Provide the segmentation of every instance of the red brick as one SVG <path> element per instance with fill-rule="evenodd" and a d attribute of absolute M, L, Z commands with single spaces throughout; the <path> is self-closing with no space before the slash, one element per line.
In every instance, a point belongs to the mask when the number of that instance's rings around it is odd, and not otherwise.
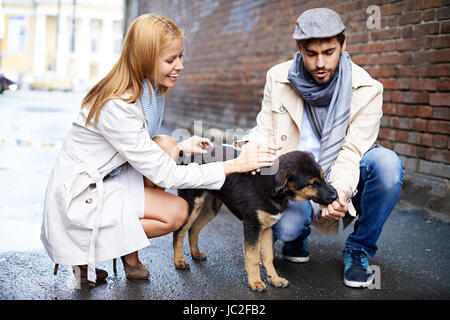
<path fill-rule="evenodd" d="M 431 47 L 436 49 L 441 48 L 446 48 L 450 47 L 450 35 L 443 35 L 432 39 L 432 42 Z"/>
<path fill-rule="evenodd" d="M 422 40 L 420 39 L 406 40 L 408 39 L 400 39 L 395 41 L 395 50 L 403 51 L 410 50 L 419 50 L 421 46 L 422 42 Z"/>
<path fill-rule="evenodd" d="M 419 131 L 427 131 L 427 128 L 428 120 L 416 118 L 411 120 L 411 129 Z"/>
<path fill-rule="evenodd" d="M 404 155 L 406 155 L 416 157 L 417 155 L 417 147 L 414 145 L 402 143 L 394 143 L 394 151 L 399 154 Z"/>
<path fill-rule="evenodd" d="M 434 133 L 446 134 L 450 134 L 450 124 L 448 121 L 436 120 L 429 120 L 428 127 L 428 131 Z"/>
<path fill-rule="evenodd" d="M 428 93 L 420 92 L 409 91 L 405 92 L 403 101 L 406 103 L 419 103 L 423 104 L 423 103 L 427 104 L 429 101 L 429 95 Z"/>
<path fill-rule="evenodd" d="M 396 132 L 397 131 L 387 128 L 381 128 L 379 134 L 379 138 L 387 140 L 395 140 Z"/>
<path fill-rule="evenodd" d="M 440 25 L 438 22 L 434 22 L 430 23 L 426 23 L 418 25 L 415 26 L 415 35 L 418 36 L 422 36 L 435 34 L 439 33 L 439 29 Z"/>
<path fill-rule="evenodd" d="M 432 93 L 430 96 L 430 105 L 437 106 L 450 106 L 450 93 Z"/>
<path fill-rule="evenodd" d="M 434 9 L 429 9 L 431 10 L 426 10 L 423 15 L 423 20 L 426 21 L 430 21 L 435 20 L 436 14 L 436 10 Z"/>
<path fill-rule="evenodd" d="M 411 86 L 410 88 L 414 90 L 421 90 L 436 91 L 437 87 L 437 79 L 425 78 L 421 78 L 423 79 L 412 79 L 411 82 Z"/>
<path fill-rule="evenodd" d="M 379 79 L 379 81 L 383 84 L 384 90 L 392 89 L 396 89 L 397 87 L 397 81 L 394 79 Z"/>
<path fill-rule="evenodd" d="M 448 150 L 438 149 L 432 148 L 428 148 L 425 153 L 425 159 L 427 160 L 441 162 L 446 162 L 449 158 L 450 160 L 450 155 Z"/>
<path fill-rule="evenodd" d="M 418 106 L 416 105 L 408 105 L 408 111 L 407 116 L 412 117 L 414 117 L 418 115 Z"/>
<path fill-rule="evenodd" d="M 402 28 L 402 38 L 413 38 L 415 37 L 414 28 L 413 26 L 406 26 Z"/>
<path fill-rule="evenodd" d="M 450 73 L 450 64 L 438 64 L 434 65 L 428 65 L 424 66 L 423 70 L 423 74 L 424 76 L 443 77 L 447 77 Z"/>
<path fill-rule="evenodd" d="M 399 3 L 394 3 L 386 4 L 381 6 L 381 13 L 382 15 L 386 15 L 401 14 L 404 9 L 405 2 L 401 2 Z"/>
<path fill-rule="evenodd" d="M 432 110 L 432 117 L 435 119 L 450 120 L 450 114 L 449 110 L 450 110 L 448 107 L 433 107 Z"/>
<path fill-rule="evenodd" d="M 433 112 L 433 108 L 427 105 L 419 105 L 421 106 L 416 106 L 415 112 L 416 111 L 414 116 L 416 116 L 422 118 L 428 118 L 432 117 Z"/>
<path fill-rule="evenodd" d="M 402 28 L 398 27 L 397 28 L 393 28 L 385 29 L 374 30 L 370 32 L 370 39 L 375 41 L 382 40 L 390 39 L 399 38 L 402 36 Z"/>
<path fill-rule="evenodd" d="M 433 142 L 433 136 L 432 134 L 424 133 L 418 133 L 418 139 L 417 144 L 418 144 L 426 146 L 431 146 Z"/>
<path fill-rule="evenodd" d="M 441 4 L 441 0 L 416 0 L 416 4 L 415 8 L 419 10 L 424 9 L 436 7 L 439 7 Z"/>
<path fill-rule="evenodd" d="M 408 135 L 407 137 L 407 141 L 405 142 L 412 144 L 418 144 L 419 137 L 419 133 L 414 131 L 407 131 Z"/>
<path fill-rule="evenodd" d="M 399 24 L 402 25 L 412 24 L 420 22 L 422 19 L 423 12 L 419 11 L 414 11 L 416 12 L 408 12 L 402 15 L 399 20 Z"/>
<path fill-rule="evenodd" d="M 388 115 L 395 115 L 396 113 L 396 105 L 391 103 L 383 103 L 383 114 Z"/>
<path fill-rule="evenodd" d="M 448 136 L 446 135 L 439 135 L 437 134 L 433 136 L 433 143 L 432 143 L 434 147 L 441 148 L 446 148 L 448 144 Z"/>
<path fill-rule="evenodd" d="M 390 120 L 390 127 L 402 129 L 411 129 L 412 125 L 412 120 L 408 118 L 404 118 L 392 117 Z"/>
<path fill-rule="evenodd" d="M 401 130 L 397 130 L 395 136 L 395 140 L 396 140 L 400 142 L 407 142 L 408 140 L 408 131 Z"/>
<path fill-rule="evenodd" d="M 437 84 L 437 89 L 440 91 L 450 91 L 450 79 L 448 78 L 446 79 L 438 79 Z"/>
<path fill-rule="evenodd" d="M 396 102 L 403 102 L 404 98 L 404 92 L 400 91 L 392 91 L 391 94 L 391 101 Z"/>
<path fill-rule="evenodd" d="M 437 10 L 436 17 L 439 21 L 440 20 L 450 19 L 450 8 L 448 7 L 442 7 L 438 9 Z"/>
<path fill-rule="evenodd" d="M 450 21 L 444 21 L 442 22 L 441 23 L 440 31 L 442 34 L 449 33 L 450 33 Z"/>
<path fill-rule="evenodd" d="M 409 112 L 408 105 L 398 104 L 397 103 L 396 110 L 396 115 L 399 116 L 409 116 Z"/>

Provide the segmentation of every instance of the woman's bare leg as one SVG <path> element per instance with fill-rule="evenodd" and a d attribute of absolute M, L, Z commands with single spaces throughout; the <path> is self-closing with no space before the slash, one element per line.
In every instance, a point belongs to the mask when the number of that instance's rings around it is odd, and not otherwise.
<path fill-rule="evenodd" d="M 140 221 L 148 238 L 152 238 L 164 235 L 174 231 L 180 228 L 188 218 L 188 205 L 185 200 L 171 193 L 165 192 L 163 188 L 156 185 L 152 182 L 144 177 L 145 202 L 144 217 Z M 153 140 L 168 154 L 176 161 L 179 154 L 178 143 L 168 136 L 156 136 Z M 125 256 L 126 262 L 131 265 L 136 265 L 140 264 L 137 251 Z"/>

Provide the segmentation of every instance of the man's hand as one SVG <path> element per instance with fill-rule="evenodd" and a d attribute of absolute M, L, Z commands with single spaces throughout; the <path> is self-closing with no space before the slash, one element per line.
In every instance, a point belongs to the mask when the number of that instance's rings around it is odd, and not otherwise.
<path fill-rule="evenodd" d="M 348 210 L 348 208 L 346 200 L 345 192 L 340 189 L 336 189 L 336 190 L 338 194 L 338 198 L 326 207 L 322 209 L 322 213 L 321 218 L 325 219 L 326 220 L 333 220 L 337 221 L 341 218 L 343 218 Z"/>

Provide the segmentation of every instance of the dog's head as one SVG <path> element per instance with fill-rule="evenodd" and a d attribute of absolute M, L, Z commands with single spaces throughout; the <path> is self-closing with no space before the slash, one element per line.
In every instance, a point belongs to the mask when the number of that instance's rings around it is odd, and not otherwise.
<path fill-rule="evenodd" d="M 275 187 L 272 194 L 276 195 L 286 191 L 291 201 L 305 201 L 310 200 L 323 205 L 327 205 L 334 201 L 337 197 L 337 193 L 334 187 L 333 187 L 324 180 L 324 173 L 320 166 L 315 160 L 313 154 L 309 152 L 297 151 L 294 151 L 284 154 L 279 157 L 279 169 L 275 177 Z"/>

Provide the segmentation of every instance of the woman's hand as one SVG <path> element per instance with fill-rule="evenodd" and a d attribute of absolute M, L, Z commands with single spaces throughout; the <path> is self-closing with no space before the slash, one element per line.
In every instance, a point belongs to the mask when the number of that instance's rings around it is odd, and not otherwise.
<path fill-rule="evenodd" d="M 232 160 L 224 161 L 223 164 L 225 171 L 226 175 L 233 173 L 240 173 L 252 171 L 257 170 L 263 167 L 271 166 L 276 158 L 274 152 L 281 148 L 269 146 L 264 146 L 256 144 L 252 144 L 243 149 L 238 157 Z"/>
<path fill-rule="evenodd" d="M 205 150 L 208 146 L 213 147 L 212 143 L 209 139 L 193 135 L 191 138 L 178 143 L 179 151 L 181 151 L 187 153 L 199 153 L 204 154 L 208 151 Z"/>
<path fill-rule="evenodd" d="M 246 142 L 241 148 L 242 152 L 243 151 L 250 148 L 257 148 L 258 145 L 262 146 L 260 145 L 263 145 L 255 142 L 248 141 L 250 142 Z M 268 146 L 271 148 L 275 151 L 277 151 L 281 149 L 283 147 L 275 146 Z M 252 170 L 249 172 L 253 175 L 256 175 L 256 173 L 261 171 L 259 167 L 258 169 L 254 170 Z"/>
<path fill-rule="evenodd" d="M 338 194 L 338 198 L 326 207 L 322 209 L 322 213 L 321 218 L 325 219 L 326 220 L 333 220 L 337 221 L 341 218 L 344 218 L 347 211 L 348 211 L 348 207 L 346 201 L 346 197 L 345 192 L 340 189 L 336 189 L 336 190 Z"/>

